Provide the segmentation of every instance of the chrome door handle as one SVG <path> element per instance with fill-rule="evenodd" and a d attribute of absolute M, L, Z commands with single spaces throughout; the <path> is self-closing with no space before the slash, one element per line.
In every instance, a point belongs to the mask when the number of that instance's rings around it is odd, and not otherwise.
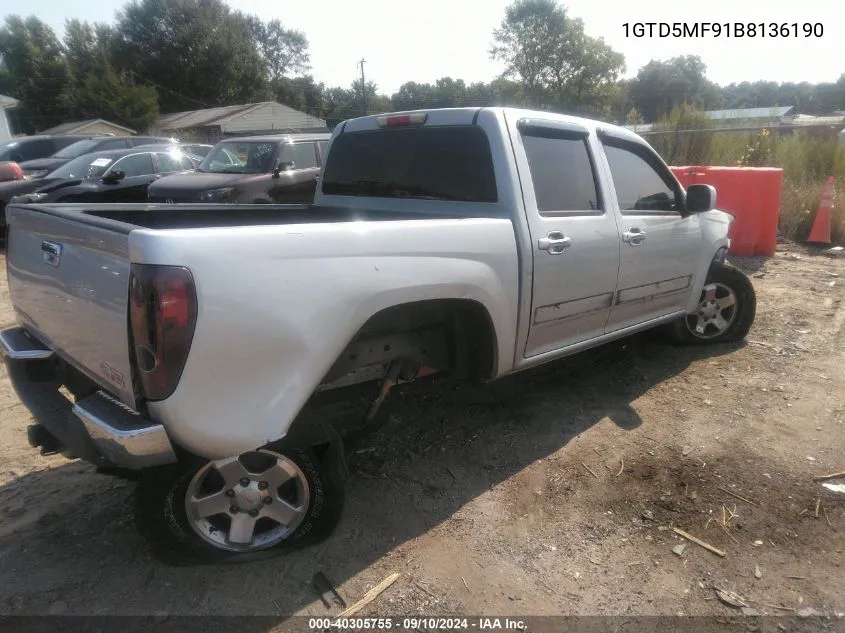
<path fill-rule="evenodd" d="M 628 243 L 632 246 L 637 246 L 643 243 L 646 239 L 646 233 L 637 227 L 630 227 L 621 235 L 624 242 Z"/>
<path fill-rule="evenodd" d="M 566 236 L 561 231 L 550 231 L 545 237 L 538 239 L 538 249 L 547 251 L 549 254 L 554 255 L 562 254 L 564 250 L 571 245 L 571 238 Z"/>

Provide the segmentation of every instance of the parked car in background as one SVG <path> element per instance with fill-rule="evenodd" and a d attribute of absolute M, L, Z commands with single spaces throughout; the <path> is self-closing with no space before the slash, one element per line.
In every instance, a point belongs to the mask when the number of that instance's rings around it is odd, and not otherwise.
<path fill-rule="evenodd" d="M 0 162 L 0 183 L 4 182 L 21 180 L 24 178 L 23 171 L 18 163 L 13 161 Z"/>
<path fill-rule="evenodd" d="M 31 182 L 39 186 L 33 191 L 16 195 L 9 202 L 142 202 L 146 200 L 148 185 L 163 175 L 194 170 L 193 161 L 177 147 L 150 145 L 143 147 L 98 152 L 84 155 L 72 160 L 50 173 L 48 177 Z"/>
<path fill-rule="evenodd" d="M 153 144 L 175 144 L 175 139 L 170 138 L 146 136 L 129 136 L 125 137 L 97 136 L 82 139 L 66 146 L 62 149 L 49 157 L 36 160 L 25 160 L 20 164 L 26 178 L 40 178 L 73 159 L 82 155 L 102 151 L 122 149 Z"/>
<path fill-rule="evenodd" d="M 111 138 L 100 135 L 43 135 L 16 137 L 0 146 L 0 161 L 10 161 L 19 163 L 51 156 L 69 145 L 79 141 L 96 137 Z"/>
<path fill-rule="evenodd" d="M 330 133 L 303 135 L 281 135 L 227 139 L 216 144 L 193 173 L 165 177 L 153 184 L 149 191 L 149 200 L 155 202 L 277 203 L 286 202 L 312 202 L 325 150 Z"/>
<path fill-rule="evenodd" d="M 215 146 L 210 144 L 180 144 L 180 146 L 186 154 L 199 157 L 200 159 L 205 158 L 210 151 Z"/>

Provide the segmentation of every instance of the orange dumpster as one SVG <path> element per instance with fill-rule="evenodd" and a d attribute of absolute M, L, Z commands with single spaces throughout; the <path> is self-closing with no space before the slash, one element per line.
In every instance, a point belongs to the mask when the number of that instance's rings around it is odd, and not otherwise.
<path fill-rule="evenodd" d="M 731 226 L 729 235 L 732 241 L 730 252 L 739 255 L 774 255 L 776 240 L 783 175 L 783 170 L 775 168 L 695 166 L 670 167 L 684 187 L 694 184 L 711 184 L 717 189 L 717 207 L 734 215 L 736 219 Z"/>

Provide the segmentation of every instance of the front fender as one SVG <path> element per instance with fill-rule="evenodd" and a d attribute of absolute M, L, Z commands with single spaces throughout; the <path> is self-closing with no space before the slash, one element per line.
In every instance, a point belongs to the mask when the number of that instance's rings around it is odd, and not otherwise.
<path fill-rule="evenodd" d="M 730 226 L 734 219 L 733 215 L 724 211 L 715 209 L 700 215 L 701 239 L 701 248 L 697 256 L 696 271 L 691 292 L 685 309 L 687 313 L 695 312 L 698 306 L 702 290 L 705 284 L 710 267 L 714 261 L 723 262 L 728 252 L 731 242 L 728 236 Z"/>

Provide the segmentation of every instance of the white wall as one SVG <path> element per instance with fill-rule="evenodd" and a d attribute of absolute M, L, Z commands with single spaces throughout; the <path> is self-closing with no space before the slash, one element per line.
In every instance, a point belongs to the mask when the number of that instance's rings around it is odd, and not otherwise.
<path fill-rule="evenodd" d="M 0 108 L 0 143 L 4 143 L 11 139 L 12 135 L 11 134 L 10 127 L 7 116 L 7 110 L 4 108 Z"/>

